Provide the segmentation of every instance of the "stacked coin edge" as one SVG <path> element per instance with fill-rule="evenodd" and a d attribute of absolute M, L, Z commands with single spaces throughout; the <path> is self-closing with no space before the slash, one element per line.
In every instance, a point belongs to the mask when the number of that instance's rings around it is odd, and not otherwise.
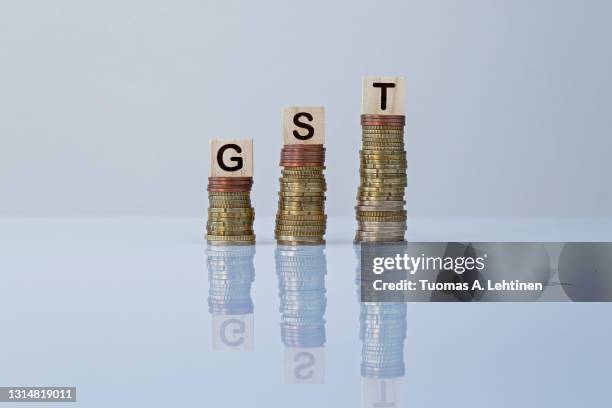
<path fill-rule="evenodd" d="M 358 226 L 355 238 L 355 242 L 392 242 L 403 241 L 406 229 L 405 190 L 407 183 L 406 167 L 407 169 L 406 152 L 404 146 L 404 135 L 405 115 L 379 115 L 365 114 L 361 116 L 362 134 L 362 149 L 360 153 L 360 184 L 357 196 L 356 215 Z"/>
<path fill-rule="evenodd" d="M 252 177 L 209 177 L 208 192 L 209 201 L 206 239 L 209 245 L 255 245 L 255 235 L 253 229 L 253 224 L 255 213 L 251 203 L 250 193 L 253 182 Z"/>
<path fill-rule="evenodd" d="M 275 238 L 279 245 L 320 245 L 325 243 L 324 236 L 326 228 L 325 201 L 326 184 L 324 175 L 325 149 L 322 144 L 287 144 L 282 148 L 280 164 L 282 168 L 280 182 L 279 200 L 275 226 Z"/>

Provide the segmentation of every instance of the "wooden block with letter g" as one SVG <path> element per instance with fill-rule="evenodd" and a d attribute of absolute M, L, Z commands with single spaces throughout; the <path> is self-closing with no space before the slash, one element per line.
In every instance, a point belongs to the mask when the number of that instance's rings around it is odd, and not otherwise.
<path fill-rule="evenodd" d="M 362 85 L 362 114 L 393 115 L 405 115 L 405 82 L 403 77 L 364 77 Z"/>
<path fill-rule="evenodd" d="M 283 144 L 324 144 L 325 140 L 325 128 L 324 107 L 290 107 L 282 109 Z"/>
<path fill-rule="evenodd" d="M 252 139 L 213 139 L 210 141 L 211 161 L 211 177 L 253 177 L 253 143 Z"/>

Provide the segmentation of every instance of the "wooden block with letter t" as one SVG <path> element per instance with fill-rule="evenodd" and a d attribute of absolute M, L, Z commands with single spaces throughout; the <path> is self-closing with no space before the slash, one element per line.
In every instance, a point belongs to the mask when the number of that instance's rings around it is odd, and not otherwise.
<path fill-rule="evenodd" d="M 391 115 L 405 115 L 405 82 L 403 77 L 364 77 L 362 85 L 362 114 Z"/>
<path fill-rule="evenodd" d="M 210 141 L 211 161 L 211 177 L 253 177 L 253 143 L 252 139 L 213 139 Z"/>
<path fill-rule="evenodd" d="M 325 140 L 325 128 L 324 107 L 289 107 L 282 110 L 283 144 L 324 144 Z"/>

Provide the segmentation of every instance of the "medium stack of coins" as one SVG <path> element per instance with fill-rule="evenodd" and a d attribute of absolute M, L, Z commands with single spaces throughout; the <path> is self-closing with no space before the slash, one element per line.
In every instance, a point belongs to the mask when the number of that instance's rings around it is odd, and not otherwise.
<path fill-rule="evenodd" d="M 322 144 L 287 144 L 282 148 L 280 164 L 283 168 L 280 180 L 279 205 L 276 218 L 275 237 L 278 243 L 282 245 L 308 244 L 313 245 L 325 244 L 324 237 L 326 226 L 325 201 L 326 181 L 323 173 L 325 160 L 325 149 Z"/>
<path fill-rule="evenodd" d="M 250 192 L 253 182 L 252 177 L 209 177 L 208 193 L 209 197 L 209 203 L 206 239 L 210 245 L 251 245 L 255 243 L 255 236 L 253 231 L 254 211 L 251 205 Z"/>
<path fill-rule="evenodd" d="M 362 149 L 360 153 L 360 186 L 358 190 L 356 212 L 358 226 L 355 241 L 360 242 L 386 242 L 403 241 L 406 229 L 405 190 L 407 183 L 406 167 L 407 169 L 406 153 L 404 149 L 404 135 L 405 115 L 383 115 L 365 114 L 361 116 L 362 132 Z"/>
<path fill-rule="evenodd" d="M 278 275 L 281 319 L 281 337 L 284 344 L 288 347 L 309 348 L 322 347 L 325 343 L 325 322 L 326 300 L 325 277 L 327 268 L 324 250 L 324 246 L 284 246 L 280 245 L 275 251 L 276 270 Z"/>
<path fill-rule="evenodd" d="M 208 302 L 210 314 L 227 315 L 241 315 L 253 313 L 253 302 L 251 296 L 251 288 L 255 275 L 253 261 L 255 253 L 255 246 L 224 246 L 216 245 L 207 247 L 207 264 L 209 284 L 209 293 Z"/>

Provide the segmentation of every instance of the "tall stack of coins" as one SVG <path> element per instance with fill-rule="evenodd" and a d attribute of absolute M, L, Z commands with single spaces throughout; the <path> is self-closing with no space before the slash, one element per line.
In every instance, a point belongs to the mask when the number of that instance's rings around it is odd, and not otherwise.
<path fill-rule="evenodd" d="M 325 201 L 326 181 L 323 173 L 325 160 L 325 149 L 322 144 L 287 144 L 282 148 L 280 164 L 283 168 L 280 180 L 279 205 L 276 218 L 275 237 L 279 245 L 287 245 L 304 244 L 317 245 L 325 243 L 324 238 L 326 226 Z"/>
<path fill-rule="evenodd" d="M 209 177 L 208 191 L 209 197 L 209 203 L 206 239 L 210 245 L 251 245 L 255 243 L 255 237 L 253 229 L 254 213 L 250 198 L 250 193 L 253 182 L 252 177 Z"/>
<path fill-rule="evenodd" d="M 392 115 L 362 114 L 361 118 L 362 132 L 362 149 L 360 153 L 360 185 L 357 196 L 356 215 L 358 226 L 355 241 L 360 242 L 386 242 L 403 241 L 406 229 L 405 190 L 407 183 L 406 167 L 407 169 L 406 153 L 404 147 L 404 135 L 405 115 Z"/>

